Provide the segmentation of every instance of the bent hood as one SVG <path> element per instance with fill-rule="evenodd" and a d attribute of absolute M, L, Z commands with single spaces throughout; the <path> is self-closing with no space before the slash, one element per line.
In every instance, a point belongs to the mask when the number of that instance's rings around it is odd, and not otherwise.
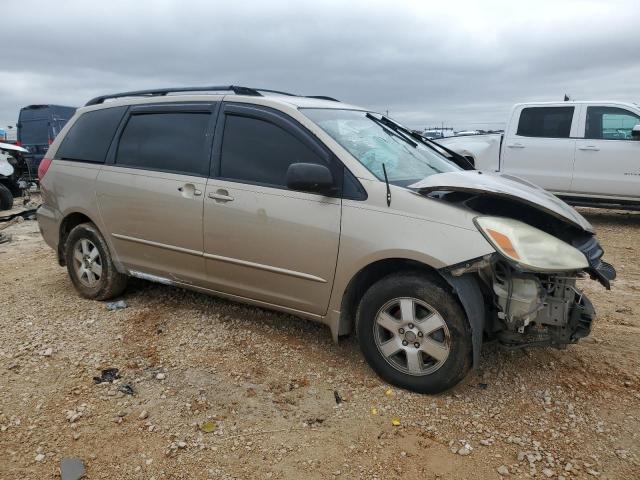
<path fill-rule="evenodd" d="M 593 228 L 589 222 L 573 208 L 552 194 L 534 184 L 515 176 L 504 174 L 474 170 L 466 171 L 450 172 L 432 175 L 407 187 L 423 194 L 438 191 L 464 192 L 497 197 L 503 197 L 529 206 L 545 212 L 590 233 L 594 232 Z"/>

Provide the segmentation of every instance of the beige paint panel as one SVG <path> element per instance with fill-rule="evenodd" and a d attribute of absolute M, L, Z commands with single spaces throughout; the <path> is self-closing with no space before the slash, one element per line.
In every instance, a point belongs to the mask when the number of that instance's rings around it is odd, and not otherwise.
<path fill-rule="evenodd" d="M 325 314 L 329 300 L 338 250 L 340 226 L 340 200 L 317 195 L 211 179 L 207 188 L 204 218 L 204 247 L 209 288 L 315 314 Z M 233 201 L 219 202 L 208 196 L 223 190 L 233 197 Z"/>
<path fill-rule="evenodd" d="M 121 261 L 128 269 L 139 270 L 187 283 L 203 284 L 204 280 L 204 261 L 202 255 L 202 215 L 205 178 L 113 166 L 105 166 L 100 173 L 96 186 L 101 215 Z M 199 190 L 202 195 L 194 196 L 192 190 Z"/>
<path fill-rule="evenodd" d="M 389 258 L 398 258 L 414 260 L 437 269 L 486 255 L 495 251 L 473 225 L 472 220 L 476 214 L 443 202 L 427 199 L 403 188 L 391 186 L 393 199 L 389 208 L 386 204 L 386 185 L 381 182 L 363 182 L 370 198 L 365 203 L 346 199 L 343 203 L 341 242 L 335 281 L 330 309 L 340 311 L 343 295 L 351 279 L 362 269 L 373 262 Z"/>

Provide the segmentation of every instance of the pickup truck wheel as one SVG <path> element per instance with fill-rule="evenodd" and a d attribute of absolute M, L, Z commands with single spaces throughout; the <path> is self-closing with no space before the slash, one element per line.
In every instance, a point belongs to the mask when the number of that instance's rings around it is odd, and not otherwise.
<path fill-rule="evenodd" d="M 106 300 L 120 295 L 126 287 L 127 281 L 127 276 L 118 272 L 113 264 L 111 255 L 103 237 L 94 224 L 90 223 L 83 223 L 73 228 L 67 238 L 65 245 L 65 255 L 68 272 L 74 286 L 81 296 L 91 299 L 100 300 Z"/>
<path fill-rule="evenodd" d="M 388 276 L 375 283 L 363 296 L 357 315 L 357 333 L 362 352 L 369 365 L 386 381 L 396 386 L 420 393 L 439 393 L 452 387 L 464 378 L 471 366 L 472 351 L 470 327 L 463 311 L 456 298 L 431 277 L 421 273 L 401 273 Z"/>
<path fill-rule="evenodd" d="M 9 189 L 5 185 L 0 183 L 0 210 L 10 210 L 13 206 L 14 199 L 13 195 Z"/>

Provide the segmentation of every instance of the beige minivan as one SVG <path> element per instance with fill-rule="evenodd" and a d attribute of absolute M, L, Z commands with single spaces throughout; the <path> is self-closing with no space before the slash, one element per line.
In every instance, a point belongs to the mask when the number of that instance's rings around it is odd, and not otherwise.
<path fill-rule="evenodd" d="M 247 87 L 224 86 L 137 91 L 97 97 L 78 110 L 51 146 L 39 169 L 43 203 L 37 212 L 41 231 L 82 296 L 102 301 L 123 294 L 129 276 L 190 289 L 285 312 L 327 324 L 334 338 L 355 333 L 368 364 L 387 382 L 413 391 L 435 393 L 455 386 L 480 359 L 482 342 L 496 340 L 509 347 L 542 346 L 562 347 L 589 334 L 596 313 L 587 297 L 576 287 L 576 279 L 587 275 L 608 287 L 616 271 L 601 259 L 603 254 L 590 224 L 576 211 L 552 195 L 520 178 L 472 169 L 461 156 L 419 135 L 385 116 L 326 97 L 308 97 Z"/>

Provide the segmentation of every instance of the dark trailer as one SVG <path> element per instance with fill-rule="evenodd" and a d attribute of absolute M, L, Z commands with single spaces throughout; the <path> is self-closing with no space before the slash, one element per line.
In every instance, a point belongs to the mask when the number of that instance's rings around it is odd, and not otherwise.
<path fill-rule="evenodd" d="M 47 151 L 49 146 L 67 122 L 73 115 L 77 111 L 75 107 L 55 105 L 30 105 L 21 109 L 19 116 L 17 127 L 17 144 L 25 148 L 30 152 L 24 156 L 31 171 L 36 173 L 41 160 Z"/>

